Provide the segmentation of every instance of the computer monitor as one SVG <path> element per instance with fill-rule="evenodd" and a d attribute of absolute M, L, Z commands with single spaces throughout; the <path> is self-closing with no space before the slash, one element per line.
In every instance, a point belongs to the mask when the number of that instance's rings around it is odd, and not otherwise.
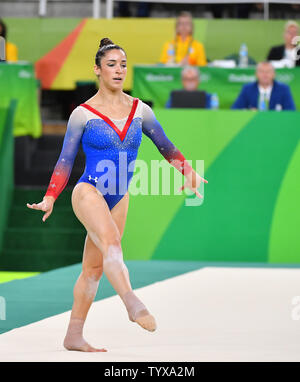
<path fill-rule="evenodd" d="M 171 92 L 171 101 L 172 99 L 171 107 L 174 108 L 205 108 L 206 106 L 206 92 L 204 91 L 197 90 L 193 91 L 181 90 L 176 90 Z"/>

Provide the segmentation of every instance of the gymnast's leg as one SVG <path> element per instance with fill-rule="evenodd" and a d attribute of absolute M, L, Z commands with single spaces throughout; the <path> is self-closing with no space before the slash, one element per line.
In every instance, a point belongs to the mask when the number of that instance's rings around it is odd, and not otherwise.
<path fill-rule="evenodd" d="M 90 184 L 85 183 L 81 183 L 74 188 L 72 196 L 72 204 L 74 212 L 78 218 L 85 227 L 90 237 L 94 243 L 100 250 L 103 255 L 103 270 L 111 284 L 126 306 L 130 320 L 136 322 L 145 329 L 152 331 L 156 330 L 156 325 L 154 317 L 150 315 L 145 306 L 134 293 L 131 286 L 129 278 L 128 270 L 123 260 L 123 255 L 121 245 L 121 236 L 117 226 L 112 216 L 121 216 L 125 219 L 127 215 L 123 212 L 122 205 L 122 200 L 110 211 L 106 202 L 102 194 Z"/>
<path fill-rule="evenodd" d="M 72 196 L 72 203 L 75 214 L 85 227 L 91 240 L 102 254 L 103 262 L 102 261 L 103 269 L 108 279 L 125 304 L 129 317 L 132 321 L 136 322 L 144 328 L 151 331 L 155 330 L 156 326 L 154 316 L 150 315 L 146 308 L 137 297 L 132 290 L 129 278 L 128 270 L 123 261 L 123 257 L 121 245 L 121 238 L 125 223 L 128 205 L 128 199 L 126 203 L 126 196 L 110 211 L 102 195 L 91 185 L 84 183 L 79 183 L 74 189 Z"/>
<path fill-rule="evenodd" d="M 128 280 L 128 284 L 131 288 L 125 293 L 119 294 L 124 303 L 128 313 L 129 318 L 132 322 L 136 322 L 145 329 L 152 331 L 156 330 L 156 325 L 154 317 L 150 314 L 143 303 L 139 299 L 135 294 L 132 289 L 130 282 L 129 273 L 127 268 L 123 261 L 123 253 L 121 257 L 123 265 L 123 269 Z M 116 204 L 111 210 L 113 219 L 117 224 L 122 237 L 126 220 L 128 207 L 129 194 L 128 193 L 123 197 L 121 201 Z M 108 273 L 107 268 L 104 272 Z M 118 286 L 115 286 L 116 291 Z"/>
<path fill-rule="evenodd" d="M 83 328 L 88 311 L 95 297 L 102 274 L 103 270 L 102 259 L 102 255 L 98 248 L 93 243 L 88 234 L 86 236 L 83 255 L 82 271 L 78 278 L 73 291 L 74 300 L 67 332 L 64 341 L 64 347 L 69 350 L 74 350 L 90 352 L 103 351 L 107 351 L 104 349 L 98 349 L 94 348 L 87 343 L 83 337 Z"/>
<path fill-rule="evenodd" d="M 106 351 L 103 349 L 95 349 L 86 342 L 83 337 L 83 326 L 89 309 L 96 295 L 99 283 L 103 273 L 103 257 L 101 252 L 87 234 L 84 247 L 82 267 L 82 271 L 74 287 L 74 301 L 67 333 L 64 342 L 64 346 L 69 350 L 77 350 L 93 352 L 98 351 Z M 127 193 L 118 204 L 111 212 L 112 217 L 116 224 L 122 238 L 125 225 L 128 207 L 129 194 Z"/>

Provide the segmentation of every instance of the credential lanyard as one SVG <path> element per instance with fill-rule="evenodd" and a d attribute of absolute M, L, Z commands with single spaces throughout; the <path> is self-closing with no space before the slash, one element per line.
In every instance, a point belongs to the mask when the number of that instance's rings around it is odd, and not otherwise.
<path fill-rule="evenodd" d="M 178 36 L 177 35 L 175 41 L 175 45 L 174 60 L 176 64 L 177 55 L 178 47 L 177 39 L 178 41 Z M 187 48 L 186 54 L 183 56 L 186 57 L 189 52 L 190 49 L 193 42 L 193 37 L 192 37 Z"/>

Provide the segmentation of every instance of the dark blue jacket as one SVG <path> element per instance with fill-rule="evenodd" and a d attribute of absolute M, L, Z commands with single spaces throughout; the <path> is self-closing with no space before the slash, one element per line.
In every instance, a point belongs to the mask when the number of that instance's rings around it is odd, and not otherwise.
<path fill-rule="evenodd" d="M 276 105 L 281 105 L 282 110 L 296 110 L 296 109 L 289 86 L 274 80 L 271 94 L 269 104 L 269 110 L 276 110 Z M 259 92 L 258 85 L 258 81 L 244 85 L 238 97 L 230 109 L 245 109 L 258 108 Z"/>

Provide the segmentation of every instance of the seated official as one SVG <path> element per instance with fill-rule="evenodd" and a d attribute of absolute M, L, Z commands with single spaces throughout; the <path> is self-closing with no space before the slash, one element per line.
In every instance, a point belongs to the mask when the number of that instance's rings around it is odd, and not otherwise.
<path fill-rule="evenodd" d="M 197 67 L 190 67 L 188 66 L 183 69 L 181 73 L 181 77 L 182 85 L 184 91 L 195 91 L 199 88 L 200 82 L 200 73 Z M 211 94 L 205 92 L 205 108 L 210 109 L 211 107 Z M 166 108 L 172 108 L 172 91 L 171 94 L 166 104 Z"/>
<path fill-rule="evenodd" d="M 193 38 L 193 24 L 192 15 L 188 12 L 181 12 L 176 21 L 175 32 L 175 37 L 172 41 L 168 41 L 164 44 L 160 59 L 160 63 L 165 64 L 192 65 L 199 66 L 203 66 L 207 65 L 206 55 L 203 44 Z"/>
<path fill-rule="evenodd" d="M 6 43 L 5 45 L 5 49 L 6 61 L 15 62 L 13 61 L 18 61 L 18 50 L 16 45 L 10 42 L 6 41 L 7 30 L 7 28 L 4 22 L 0 19 L 0 36 L 1 36 L 5 39 Z"/>
<path fill-rule="evenodd" d="M 257 65 L 256 76 L 258 81 L 244 85 L 238 97 L 230 109 L 240 109 L 263 110 L 296 110 L 295 104 L 290 90 L 289 86 L 280 82 L 275 80 L 275 71 L 271 63 L 267 62 L 262 62 Z"/>
<path fill-rule="evenodd" d="M 297 58 L 297 53 L 300 52 L 300 48 L 297 49 L 296 44 L 292 42 L 299 36 L 299 26 L 295 21 L 290 21 L 286 23 L 284 31 L 284 44 L 277 46 L 272 47 L 269 52 L 267 58 L 268 61 L 275 61 L 279 60 L 286 59 L 291 63 L 290 67 L 296 66 L 300 66 L 300 57 Z"/>

